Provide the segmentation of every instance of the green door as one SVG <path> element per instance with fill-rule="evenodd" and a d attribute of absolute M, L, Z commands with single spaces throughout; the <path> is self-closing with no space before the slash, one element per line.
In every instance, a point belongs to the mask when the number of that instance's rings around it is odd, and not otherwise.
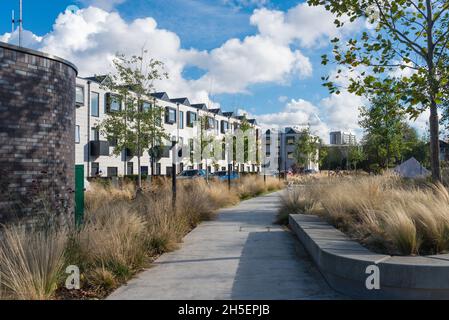
<path fill-rule="evenodd" d="M 84 165 L 76 165 L 75 168 L 75 222 L 77 226 L 81 225 L 83 221 L 84 215 Z"/>

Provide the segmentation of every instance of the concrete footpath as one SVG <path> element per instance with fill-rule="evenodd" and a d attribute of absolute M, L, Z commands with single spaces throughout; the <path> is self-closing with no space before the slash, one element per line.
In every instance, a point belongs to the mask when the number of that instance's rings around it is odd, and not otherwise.
<path fill-rule="evenodd" d="M 184 238 L 179 250 L 162 255 L 151 268 L 139 274 L 126 285 L 116 290 L 108 299 L 264 299 L 337 299 L 342 297 L 330 288 L 296 239 L 294 235 L 273 223 L 276 217 L 279 192 L 245 201 L 234 207 L 220 210 L 219 214 L 214 221 L 204 222 Z"/>

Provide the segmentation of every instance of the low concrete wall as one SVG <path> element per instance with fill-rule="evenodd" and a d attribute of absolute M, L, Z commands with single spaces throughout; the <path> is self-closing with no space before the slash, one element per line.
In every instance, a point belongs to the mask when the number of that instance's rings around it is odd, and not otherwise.
<path fill-rule="evenodd" d="M 372 299 L 449 299 L 449 254 L 430 256 L 413 257 L 413 256 L 398 257 L 374 253 L 349 238 L 344 234 L 316 216 L 306 215 L 290 215 L 289 224 L 309 253 L 323 275 L 331 286 L 336 290 L 353 298 Z M 380 289 L 368 290 L 365 283 L 371 273 L 366 273 L 366 268 L 372 264 L 379 268 Z"/>

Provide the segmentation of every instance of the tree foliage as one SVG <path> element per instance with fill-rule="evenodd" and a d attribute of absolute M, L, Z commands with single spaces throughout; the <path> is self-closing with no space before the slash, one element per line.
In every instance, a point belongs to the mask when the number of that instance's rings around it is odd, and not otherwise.
<path fill-rule="evenodd" d="M 310 161 L 319 160 L 318 158 L 320 146 L 322 145 L 320 138 L 318 136 L 312 135 L 309 127 L 301 130 L 299 137 L 297 141 L 294 153 L 294 157 L 296 161 L 299 166 L 306 167 Z"/>
<path fill-rule="evenodd" d="M 108 75 L 102 86 L 112 93 L 107 104 L 120 103 L 122 107 L 118 110 L 110 110 L 100 127 L 103 134 L 110 140 L 116 142 L 113 153 L 119 155 L 123 150 L 127 149 L 138 158 L 138 176 L 139 188 L 141 184 L 141 172 L 140 159 L 144 151 L 149 151 L 153 147 L 161 145 L 163 140 L 167 138 L 162 122 L 163 110 L 151 96 L 154 81 L 169 77 L 164 71 L 162 62 L 147 57 L 147 51 L 142 50 L 142 56 L 134 56 L 128 57 L 122 54 L 117 54 L 113 60 L 113 70 Z"/>
<path fill-rule="evenodd" d="M 405 110 L 413 119 L 425 110 L 431 110 L 429 118 L 432 176 L 436 181 L 441 179 L 439 160 L 439 135 L 438 106 L 448 99 L 449 70 L 448 66 L 449 34 L 449 2 L 445 0 L 307 0 L 310 5 L 322 5 L 336 16 L 335 25 L 340 28 L 346 24 L 358 20 L 367 21 L 373 28 L 360 33 L 342 44 L 339 38 L 332 39 L 334 62 L 350 71 L 348 91 L 360 95 L 390 92 L 402 100 Z M 331 92 L 339 93 L 341 89 L 328 77 L 322 77 Z M 326 54 L 322 58 L 322 64 L 327 64 L 330 60 Z M 337 79 L 342 72 L 342 68 L 338 68 Z"/>

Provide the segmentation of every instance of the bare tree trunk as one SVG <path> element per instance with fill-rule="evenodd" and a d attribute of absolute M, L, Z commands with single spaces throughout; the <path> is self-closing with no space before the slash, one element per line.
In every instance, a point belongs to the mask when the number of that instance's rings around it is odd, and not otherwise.
<path fill-rule="evenodd" d="M 439 155 L 439 127 L 438 110 L 436 100 L 438 89 L 436 83 L 435 72 L 434 57 L 435 45 L 433 41 L 433 30 L 434 24 L 433 20 L 432 4 L 430 0 L 426 0 L 427 18 L 427 63 L 429 71 L 428 76 L 428 81 L 430 101 L 430 115 L 429 119 L 430 133 L 430 157 L 432 176 L 433 181 L 441 181 L 441 175 Z"/>
<path fill-rule="evenodd" d="M 439 125 L 438 118 L 437 105 L 435 101 L 431 101 L 429 122 L 430 128 L 430 148 L 432 179 L 435 181 L 441 181 L 441 175 L 439 154 L 440 150 L 439 149 Z"/>

